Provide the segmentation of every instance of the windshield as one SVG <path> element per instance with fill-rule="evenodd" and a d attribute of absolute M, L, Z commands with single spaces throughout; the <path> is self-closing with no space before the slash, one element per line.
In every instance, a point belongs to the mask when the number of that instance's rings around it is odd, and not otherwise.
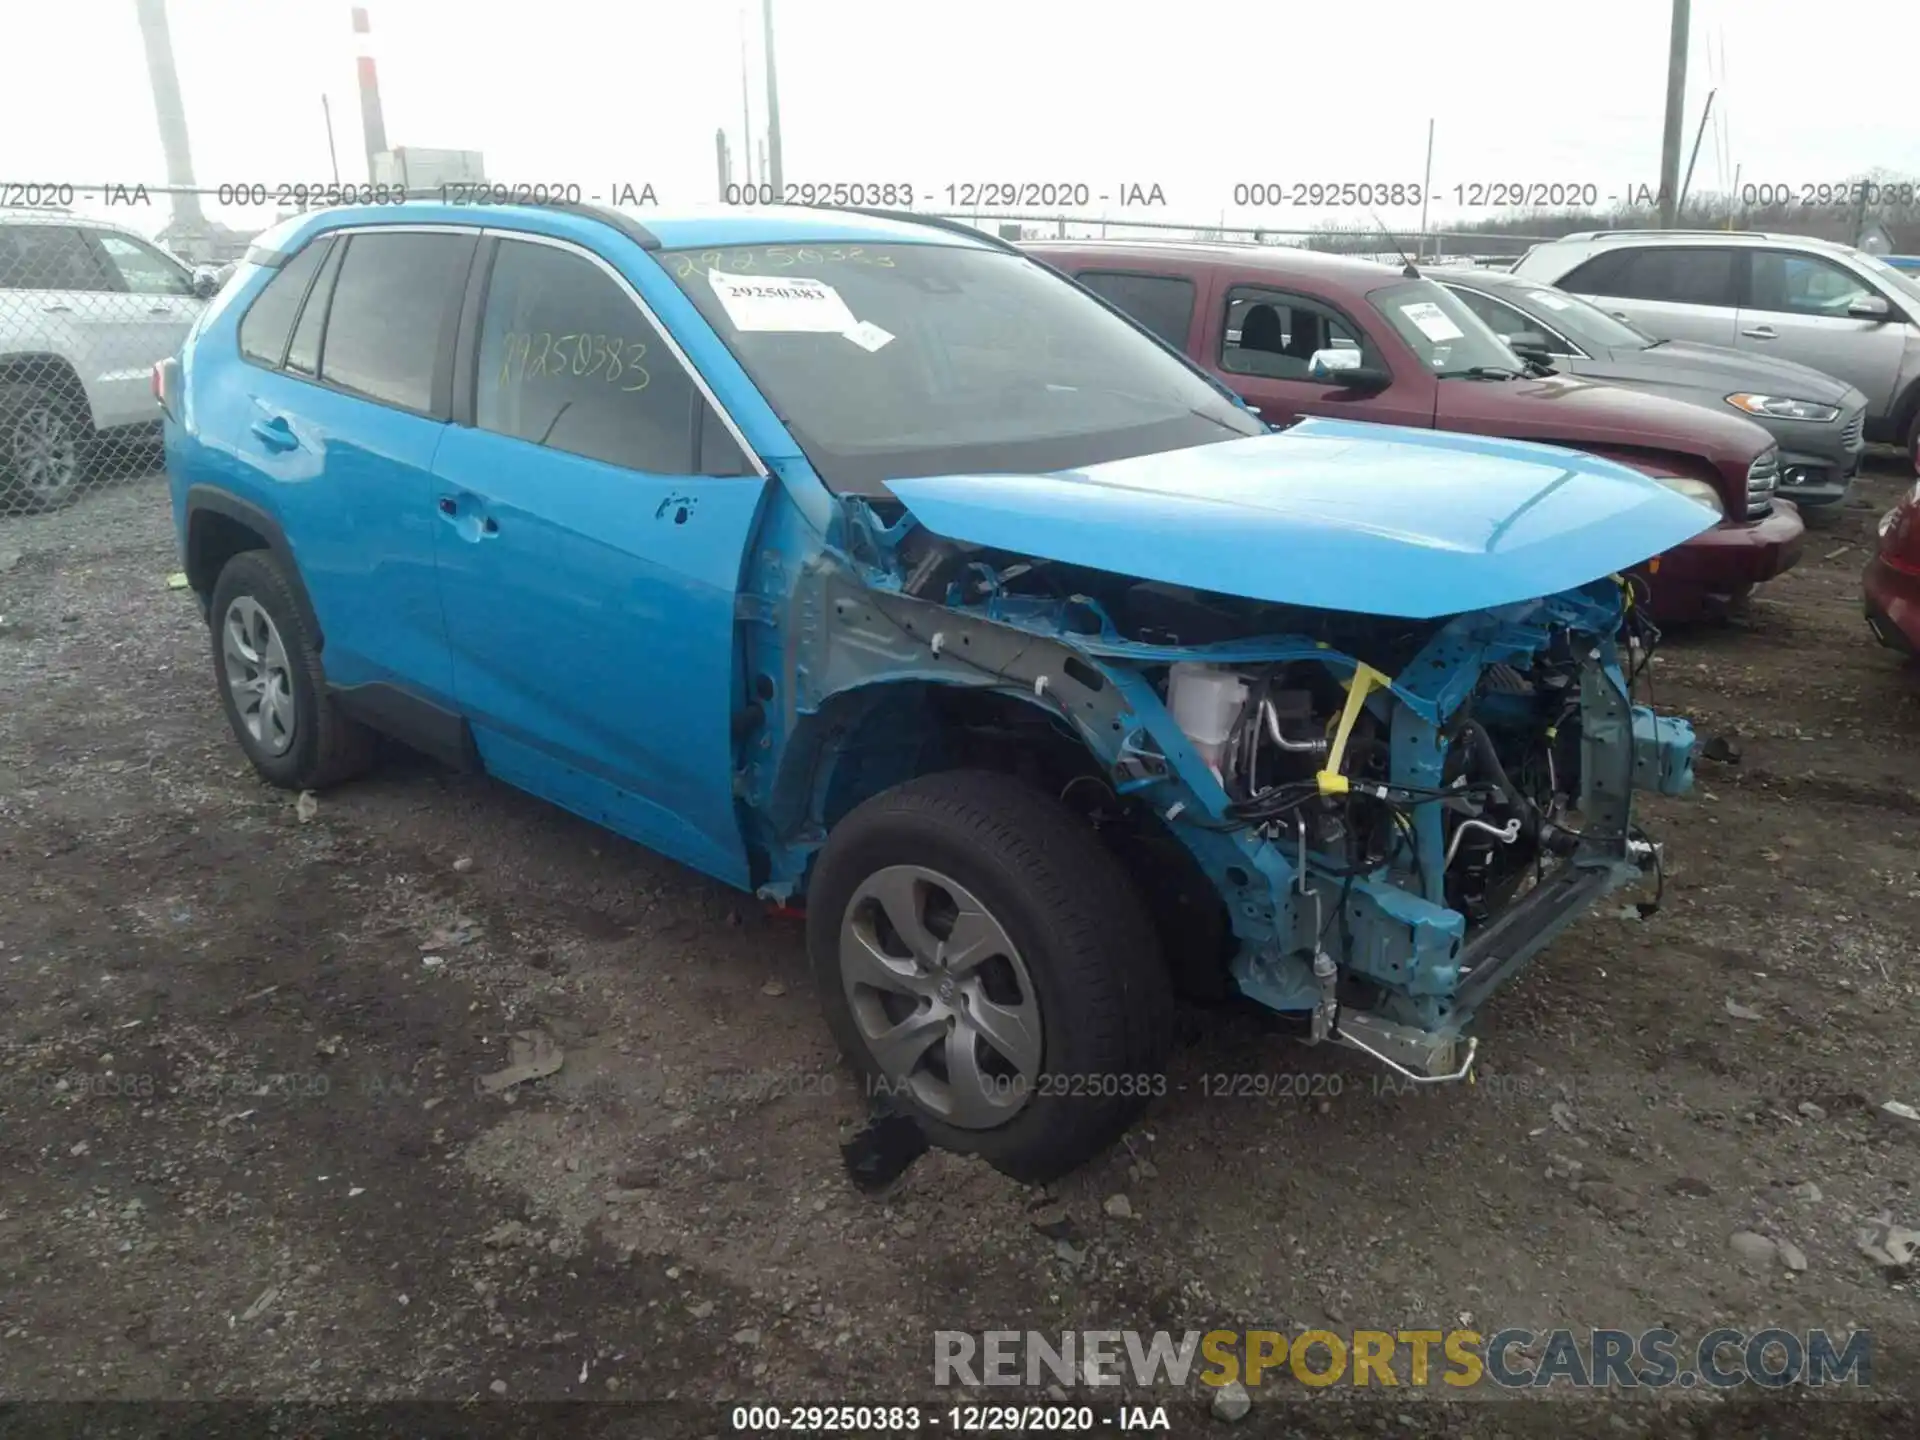
<path fill-rule="evenodd" d="M 1547 323 L 1588 352 L 1599 350 L 1642 350 L 1659 343 L 1654 337 L 1579 297 L 1553 289 L 1533 287 L 1510 287 L 1490 292 L 1499 297 L 1525 300 Z"/>
<path fill-rule="evenodd" d="M 938 474 L 1061 470 L 1263 433 L 1267 426 L 1140 330 L 1038 263 L 997 249 L 914 244 L 774 245 L 660 253 L 661 262 L 716 331 L 789 429 L 824 482 L 838 492 L 884 496 L 888 480 Z"/>
<path fill-rule="evenodd" d="M 1367 297 L 1429 370 L 1440 378 L 1486 378 L 1502 371 L 1517 376 L 1527 374 L 1527 367 L 1499 336 L 1450 291 L 1435 282 L 1422 279 L 1387 286 L 1369 293 Z"/>

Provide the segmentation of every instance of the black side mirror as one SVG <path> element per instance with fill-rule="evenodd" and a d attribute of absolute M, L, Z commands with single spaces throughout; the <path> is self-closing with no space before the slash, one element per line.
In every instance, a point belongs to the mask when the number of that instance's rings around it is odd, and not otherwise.
<path fill-rule="evenodd" d="M 1553 359 L 1549 341 L 1542 333 L 1531 331 L 1522 331 L 1504 337 L 1509 347 L 1522 359 L 1544 365 L 1550 365 Z"/>
<path fill-rule="evenodd" d="M 1385 370 L 1367 367 L 1354 367 L 1343 369 L 1331 370 L 1321 377 L 1324 382 L 1359 391 L 1372 391 L 1386 388 L 1391 382 L 1391 377 Z"/>
<path fill-rule="evenodd" d="M 194 272 L 191 282 L 192 293 L 198 298 L 209 299 L 218 293 L 221 287 L 221 281 L 217 270 L 202 268 Z"/>

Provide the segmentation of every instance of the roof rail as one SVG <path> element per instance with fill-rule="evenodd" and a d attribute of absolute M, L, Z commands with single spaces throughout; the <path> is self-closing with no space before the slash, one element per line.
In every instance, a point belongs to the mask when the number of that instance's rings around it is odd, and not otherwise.
<path fill-rule="evenodd" d="M 870 207 L 852 206 L 814 205 L 799 208 L 840 211 L 900 222 L 919 224 L 980 240 L 1010 253 L 1023 254 L 1017 246 L 1001 237 L 981 230 L 965 222 L 937 215 Z"/>
<path fill-rule="evenodd" d="M 1562 240 L 1592 240 L 1615 236 L 1634 237 L 1659 236 L 1765 236 L 1768 232 L 1741 229 L 1695 228 L 1672 227 L 1668 228 L 1627 228 L 1583 231 L 1570 233 L 1561 237 Z"/>
<path fill-rule="evenodd" d="M 657 251 L 662 246 L 657 236 L 630 215 L 600 203 L 585 201 L 571 201 L 560 197 L 510 196 L 505 199 L 479 201 L 480 206 L 519 206 L 551 209 L 601 221 L 620 231 L 645 249 Z M 402 192 L 407 199 L 436 200 L 445 202 L 444 186 L 433 190 L 406 190 Z M 470 182 L 484 192 L 488 182 Z"/>

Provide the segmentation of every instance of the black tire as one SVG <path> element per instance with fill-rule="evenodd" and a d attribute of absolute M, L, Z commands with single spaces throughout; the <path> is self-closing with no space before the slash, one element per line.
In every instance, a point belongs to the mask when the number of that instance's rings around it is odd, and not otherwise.
<path fill-rule="evenodd" d="M 293 596 L 292 586 L 280 562 L 267 550 L 248 550 L 235 555 L 222 570 L 214 588 L 209 612 L 215 679 L 224 710 L 236 736 L 257 772 L 272 785 L 291 790 L 323 789 L 364 772 L 372 762 L 375 734 L 341 713 L 328 692 L 317 648 Z M 248 597 L 265 610 L 280 638 L 289 662 L 287 670 L 295 720 L 292 743 L 281 754 L 273 754 L 253 737 L 241 717 L 226 676 L 223 632 L 235 602 Z"/>
<path fill-rule="evenodd" d="M 73 501 L 85 482 L 94 458 L 92 415 L 83 397 L 62 386 L 15 381 L 0 383 L 0 515 L 55 510 Z M 18 462 L 23 446 L 45 443 L 60 457 L 51 468 L 35 468 L 30 472 Z"/>
<path fill-rule="evenodd" d="M 1013 1178 L 1040 1183 L 1069 1172 L 1112 1144 L 1165 1085 L 1163 1068 L 1172 1035 L 1172 993 L 1152 922 L 1121 866 L 1084 822 L 1051 797 L 1005 774 L 955 770 L 915 779 L 867 800 L 838 823 L 816 861 L 808 892 L 808 942 L 820 998 L 835 1039 L 869 1092 L 888 1094 L 918 1119 L 935 1146 L 978 1155 Z M 840 976 L 840 934 L 851 902 L 866 879 L 879 869 L 905 864 L 928 866 L 968 889 L 998 920 L 1025 963 L 1039 1006 L 1042 1043 L 1039 1077 L 1022 1108 L 996 1129 L 967 1129 L 948 1124 L 888 1081 L 861 1035 Z"/>

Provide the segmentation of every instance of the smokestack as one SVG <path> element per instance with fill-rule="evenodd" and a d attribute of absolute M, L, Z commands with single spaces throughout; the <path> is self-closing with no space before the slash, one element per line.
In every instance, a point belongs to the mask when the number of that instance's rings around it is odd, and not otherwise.
<path fill-rule="evenodd" d="M 717 198 L 723 203 L 726 199 L 727 188 L 730 182 L 730 161 L 728 141 L 724 127 L 716 129 L 716 150 L 718 173 L 718 189 Z"/>
<path fill-rule="evenodd" d="M 356 6 L 351 9 L 353 31 L 356 38 L 358 82 L 369 180 L 379 175 L 375 157 L 388 150 L 381 105 L 367 8 Z M 406 183 L 406 176 L 400 176 L 401 183 Z"/>
<path fill-rule="evenodd" d="M 172 187 L 193 187 L 194 181 L 186 122 L 171 43 L 165 0 L 137 0 L 137 15 L 142 32 L 168 183 Z M 175 193 L 172 197 L 173 220 L 178 230 L 203 233 L 207 225 L 196 193 Z"/>

